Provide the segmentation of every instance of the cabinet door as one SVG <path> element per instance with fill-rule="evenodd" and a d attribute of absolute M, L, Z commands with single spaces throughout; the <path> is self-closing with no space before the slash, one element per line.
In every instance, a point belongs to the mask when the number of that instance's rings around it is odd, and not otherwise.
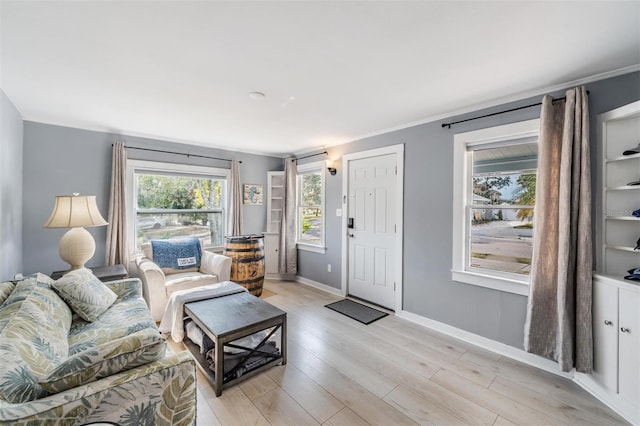
<path fill-rule="evenodd" d="M 270 274 L 279 274 L 279 234 L 264 234 L 265 252 L 265 273 Z"/>
<path fill-rule="evenodd" d="M 619 390 L 620 396 L 632 403 L 637 404 L 640 399 L 640 293 L 624 289 L 619 289 L 619 328 L 620 332 L 619 337 Z"/>
<path fill-rule="evenodd" d="M 618 288 L 595 280 L 593 290 L 593 327 L 594 349 L 594 378 L 607 389 L 613 392 L 618 392 Z"/>

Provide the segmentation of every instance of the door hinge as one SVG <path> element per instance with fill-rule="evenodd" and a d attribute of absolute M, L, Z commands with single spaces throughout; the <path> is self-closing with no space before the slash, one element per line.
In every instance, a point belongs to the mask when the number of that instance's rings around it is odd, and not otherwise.
<path fill-rule="evenodd" d="M 394 233 L 397 233 L 397 224 L 394 224 Z"/>
<path fill-rule="evenodd" d="M 394 282 L 394 291 L 396 291 L 396 282 Z"/>
<path fill-rule="evenodd" d="M 397 164 L 395 167 L 395 175 L 397 175 Z"/>

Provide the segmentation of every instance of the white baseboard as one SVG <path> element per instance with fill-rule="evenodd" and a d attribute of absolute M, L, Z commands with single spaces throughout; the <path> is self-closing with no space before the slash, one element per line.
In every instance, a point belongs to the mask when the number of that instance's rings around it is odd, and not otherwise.
<path fill-rule="evenodd" d="M 328 293 L 342 297 L 346 296 L 341 289 L 335 288 L 319 282 L 311 280 L 301 276 L 297 275 L 295 279 L 298 283 L 315 288 Z"/>
<path fill-rule="evenodd" d="M 450 336 L 479 347 L 499 354 L 560 376 L 571 379 L 573 378 L 573 373 L 565 373 L 560 370 L 558 364 L 552 361 L 511 346 L 478 335 L 425 317 L 402 310 L 395 315 L 398 317 Z"/>

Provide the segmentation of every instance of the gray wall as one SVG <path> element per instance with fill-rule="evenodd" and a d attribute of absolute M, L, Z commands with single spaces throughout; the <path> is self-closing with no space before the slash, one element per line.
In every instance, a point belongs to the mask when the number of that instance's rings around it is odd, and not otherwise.
<path fill-rule="evenodd" d="M 526 301 L 526 297 L 451 281 L 452 251 L 452 196 L 453 134 L 539 117 L 540 106 L 456 125 L 450 129 L 442 128 L 440 123 L 464 119 L 539 102 L 542 97 L 535 97 L 464 115 L 388 133 L 328 149 L 330 158 L 339 159 L 342 155 L 401 143 L 405 143 L 405 162 L 403 296 L 405 310 L 516 347 L 522 348 Z M 342 171 L 338 166 L 338 175 L 327 177 L 327 249 L 325 255 L 299 251 L 299 276 L 337 288 L 341 285 L 341 251 L 340 218 L 335 217 L 335 209 L 340 207 Z M 598 114 L 640 99 L 640 74 L 638 72 L 589 84 L 587 88 L 590 92 L 591 138 L 594 175 L 592 179 L 595 188 L 595 161 L 600 155 L 596 134 L 596 122 Z M 332 264 L 332 273 L 327 272 L 327 263 Z M 564 90 L 551 95 L 563 96 Z"/>
<path fill-rule="evenodd" d="M 23 133 L 22 117 L 5 93 L 0 89 L 0 280 L 10 279 L 17 273 L 22 272 L 22 199 Z"/>
<path fill-rule="evenodd" d="M 64 270 L 68 265 L 58 257 L 58 243 L 66 229 L 44 229 L 42 226 L 51 213 L 56 195 L 78 193 L 97 196 L 97 202 L 100 212 L 107 218 L 111 165 L 111 143 L 122 140 L 127 146 L 148 148 L 224 158 L 237 158 L 242 161 L 241 170 L 241 183 L 266 184 L 267 171 L 282 170 L 282 159 L 142 138 L 63 127 L 27 121 L 24 125 L 24 179 L 23 192 L 30 195 L 22 200 L 24 234 L 23 249 L 25 273 L 42 272 L 48 274 L 56 270 Z M 128 159 L 160 161 L 228 168 L 229 162 L 136 150 L 128 150 Z M 266 226 L 266 205 L 258 206 L 243 206 L 245 233 L 258 233 L 264 231 Z M 106 227 L 87 228 L 96 240 L 96 253 L 88 263 L 88 267 L 102 265 L 105 257 Z"/>

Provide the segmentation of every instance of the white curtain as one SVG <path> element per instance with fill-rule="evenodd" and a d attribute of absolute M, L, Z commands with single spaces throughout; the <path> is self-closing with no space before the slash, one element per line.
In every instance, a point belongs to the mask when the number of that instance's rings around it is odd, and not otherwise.
<path fill-rule="evenodd" d="M 283 209 L 281 222 L 279 250 L 280 254 L 279 263 L 280 261 L 279 270 L 280 274 L 289 276 L 297 274 L 296 221 L 296 192 L 297 168 L 295 159 L 290 157 L 285 159 L 284 178 L 284 186 Z"/>
<path fill-rule="evenodd" d="M 128 259 L 126 229 L 127 231 L 126 220 L 125 190 L 126 170 L 126 148 L 122 142 L 115 142 L 112 147 L 112 168 L 110 194 L 107 231 L 106 252 L 106 265 L 122 264 L 128 269 Z"/>
<path fill-rule="evenodd" d="M 240 177 L 240 162 L 236 159 L 232 159 L 231 166 L 229 184 L 228 211 L 227 232 L 228 236 L 243 235 L 243 225 L 242 202 L 243 195 Z"/>
<path fill-rule="evenodd" d="M 566 92 L 566 99 L 553 102 L 551 97 L 545 96 L 542 103 L 536 200 L 534 224 L 535 236 L 533 250 L 530 291 L 528 299 L 524 346 L 527 351 L 555 360 L 559 363 L 563 371 L 569 371 L 575 367 L 577 371 L 587 373 L 592 372 L 593 360 L 592 317 L 592 253 L 590 157 L 588 100 L 585 88 L 581 87 Z"/>

